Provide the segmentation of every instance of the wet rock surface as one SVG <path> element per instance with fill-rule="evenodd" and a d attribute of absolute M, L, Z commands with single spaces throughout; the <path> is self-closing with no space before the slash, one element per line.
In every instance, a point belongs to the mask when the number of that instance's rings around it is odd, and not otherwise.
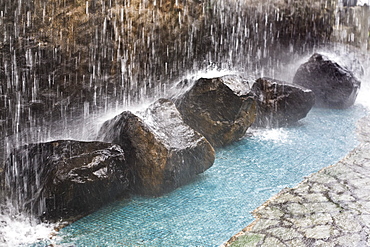
<path fill-rule="evenodd" d="M 67 141 L 55 141 L 46 143 L 32 144 L 18 148 L 11 154 L 6 163 L 1 179 L 6 192 L 16 209 L 29 212 L 45 220 L 51 220 L 68 219 L 75 220 L 90 213 L 111 201 L 128 196 L 128 190 L 131 178 L 131 172 L 127 165 L 123 150 L 117 145 L 99 142 L 82 142 L 65 140 Z"/>
<path fill-rule="evenodd" d="M 254 124 L 255 126 L 264 127 L 280 127 L 292 124 L 305 117 L 311 109 L 315 102 L 315 97 L 312 91 L 308 89 L 281 81 L 269 78 L 259 78 L 253 85 L 251 90 L 256 95 L 257 103 L 257 113 L 256 120 Z"/>
<path fill-rule="evenodd" d="M 224 146 L 238 140 L 245 135 L 247 129 L 255 122 L 256 108 L 256 102 L 253 94 L 246 85 L 247 82 L 236 76 L 226 76 L 214 78 L 202 78 L 196 81 L 192 87 L 181 96 L 175 99 L 175 103 L 186 124 L 205 136 L 210 143 L 215 147 Z"/>
<path fill-rule="evenodd" d="M 369 234 L 370 230 L 370 159 L 369 118 L 359 121 L 359 132 L 362 143 L 341 161 L 310 176 L 295 188 L 284 190 L 257 209 L 253 213 L 256 218 L 254 222 L 229 240 L 224 246 L 353 246 L 370 246 Z"/>
<path fill-rule="evenodd" d="M 293 79 L 293 83 L 297 84 L 312 90 L 315 95 L 316 105 L 319 106 L 342 109 L 347 108 L 353 105 L 356 99 L 361 84 L 349 70 L 341 66 L 327 57 L 316 52 L 309 60 L 309 61 L 301 65 L 297 71 Z"/>
<path fill-rule="evenodd" d="M 185 124 L 175 106 L 171 101 L 164 99 L 160 99 L 148 107 L 146 111 L 137 115 L 127 111 L 104 123 L 100 131 L 99 135 L 103 140 L 119 144 L 127 151 L 127 156 L 128 162 L 134 171 L 135 177 L 134 190 L 144 195 L 159 195 L 170 191 L 188 182 L 195 177 L 195 175 L 203 172 L 207 169 L 212 166 L 215 158 L 215 153 L 213 148 L 204 136 L 195 131 Z"/>

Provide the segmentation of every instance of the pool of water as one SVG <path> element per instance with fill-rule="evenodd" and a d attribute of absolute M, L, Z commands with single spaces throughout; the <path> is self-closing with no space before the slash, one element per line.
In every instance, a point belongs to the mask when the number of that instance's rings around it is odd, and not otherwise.
<path fill-rule="evenodd" d="M 357 120 L 366 114 L 366 110 L 360 105 L 356 105 L 346 110 L 313 109 L 306 118 L 300 121 L 297 125 L 286 128 L 264 130 L 252 129 L 244 139 L 228 147 L 217 150 L 216 161 L 212 167 L 189 184 L 161 197 L 155 198 L 136 197 L 114 203 L 80 220 L 61 230 L 57 239 L 57 244 L 63 246 L 219 246 L 254 220 L 250 212 L 284 188 L 297 185 L 304 177 L 338 161 L 358 144 L 355 135 L 355 125 Z"/>

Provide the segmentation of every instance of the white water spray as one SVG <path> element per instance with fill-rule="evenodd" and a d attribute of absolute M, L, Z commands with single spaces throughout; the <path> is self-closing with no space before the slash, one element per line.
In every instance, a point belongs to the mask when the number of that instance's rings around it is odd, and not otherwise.
<path fill-rule="evenodd" d="M 25 246 L 40 242 L 46 245 L 52 244 L 54 240 L 51 238 L 55 237 L 57 232 L 55 230 L 56 224 L 40 223 L 40 221 L 28 215 L 24 214 L 15 213 L 11 205 L 6 205 L 8 206 L 2 207 L 2 211 L 0 214 L 0 247 L 19 246 Z"/>
<path fill-rule="evenodd" d="M 265 59 L 268 55 L 266 42 L 257 50 L 255 58 L 253 52 L 244 57 L 237 53 L 245 46 L 250 46 L 251 50 L 255 49 L 252 45 L 261 41 L 258 37 L 259 23 L 249 27 L 247 21 L 243 26 L 241 20 L 249 16 L 239 16 L 235 13 L 228 17 L 224 11 L 227 6 L 214 10 L 214 14 L 222 16 L 221 26 L 225 28 L 225 34 L 220 35 L 219 40 L 214 40 L 218 37 L 212 33 L 213 26 L 211 29 L 211 37 L 204 37 L 212 39 L 215 52 L 207 57 L 212 62 L 217 63 L 218 68 L 227 68 L 227 70 L 210 69 L 193 74 L 185 78 L 216 77 L 234 73 L 245 65 L 251 72 L 256 68 L 252 65 L 254 60 Z M 84 110 L 83 117 L 75 125 L 71 125 L 62 119 L 67 115 L 61 104 L 62 120 L 60 130 L 53 129 L 54 126 L 41 126 L 31 125 L 35 129 L 25 130 L 33 133 L 26 135 L 22 135 L 16 131 L 15 139 L 21 144 L 26 142 L 45 141 L 60 139 L 92 140 L 103 122 L 113 117 L 124 110 L 141 110 L 132 105 L 131 98 L 135 99 L 146 100 L 146 104 L 142 103 L 141 108 L 150 102 L 152 98 L 146 98 L 144 88 L 137 97 L 128 93 L 124 107 L 120 104 L 112 106 L 107 103 L 102 114 L 89 111 L 90 103 L 86 102 L 83 106 Z M 25 245 L 36 242 L 40 239 L 48 240 L 53 234 L 54 225 L 42 224 L 26 215 L 14 214 L 8 210 L 0 213 L 0 245 L 9 246 Z M 359 76 L 362 84 L 357 103 L 370 107 L 370 80 L 368 53 L 362 54 L 358 52 L 356 57 L 365 69 L 364 74 Z M 261 76 L 270 76 L 279 75 L 277 79 L 291 81 L 295 71 L 298 67 L 309 55 L 291 64 L 289 73 L 283 72 L 279 74 L 271 68 L 271 72 L 264 68 L 256 73 Z M 284 143 L 289 140 L 289 136 L 284 129 L 273 129 L 265 131 L 257 132 L 256 135 L 265 140 Z M 105 20 L 102 36 L 95 38 L 96 47 L 92 48 L 93 59 L 91 64 L 93 78 L 101 74 L 100 67 L 103 63 L 95 58 L 98 45 L 107 38 L 107 20 Z M 176 93 L 178 89 L 170 86 L 166 87 L 164 81 L 154 88 L 156 96 L 167 96 Z M 11 71 L 4 72 L 14 74 L 14 81 L 17 87 L 26 88 L 19 78 L 21 72 L 17 67 L 17 57 L 14 50 L 12 58 L 14 63 Z M 179 62 L 176 66 L 170 61 L 165 63 L 166 73 L 170 74 L 176 71 L 184 69 Z M 135 65 L 131 65 L 126 68 L 122 61 L 121 66 L 122 79 L 127 75 L 132 79 L 131 73 L 136 70 Z M 14 112 L 17 121 L 13 128 L 18 129 L 21 103 L 19 99 Z M 28 67 L 35 67 L 35 59 L 29 51 L 26 58 Z M 34 90 L 30 91 L 34 100 L 39 85 L 34 81 Z M 125 55 L 121 59 L 125 61 L 132 58 L 128 51 L 122 50 Z M 120 20 L 123 21 L 129 13 L 120 9 Z M 269 25 L 261 35 L 265 41 L 269 34 Z M 27 16 L 27 27 L 33 24 L 28 11 Z M 88 0 L 86 1 L 85 13 L 90 16 Z M 368 0 L 359 0 L 358 4 L 369 4 Z M 4 11 L 0 11 L 0 24 L 3 20 Z M 189 48 L 193 45 L 191 36 L 188 42 Z M 4 31 L 4 42 L 8 39 L 8 34 Z M 192 48 L 189 51 L 187 57 L 190 62 Z M 152 58 L 156 56 L 155 49 L 152 47 Z M 50 83 L 53 84 L 54 74 L 50 76 Z M 114 38 L 120 40 L 125 38 L 118 35 Z M 281 18 L 280 13 L 276 12 L 276 19 Z M 8 143 L 7 152 L 11 149 L 12 144 Z M 230 28 L 229 21 L 237 24 Z M 151 69 L 158 65 L 150 63 Z M 230 47 L 235 47 L 228 52 L 225 51 Z M 198 69 L 195 60 L 194 71 Z M 265 25 L 269 21 L 266 14 Z M 18 37 L 19 31 L 16 27 L 15 31 Z M 57 56 L 59 50 L 56 49 L 54 55 Z M 234 66 L 236 67 L 235 71 L 229 69 Z M 145 43 L 150 44 L 149 37 Z M 117 55 L 122 51 L 117 49 Z M 135 90 L 137 85 L 131 85 Z M 148 79 L 151 83 L 155 79 Z M 336 53 L 329 52 L 330 56 Z M 220 56 L 222 50 L 225 54 Z M 224 0 L 219 2 L 224 5 Z M 238 62 L 243 66 L 238 67 Z M 0 39 L 0 47 L 3 45 Z M 178 44 L 177 49 L 182 47 Z M 272 65 L 270 61 L 267 66 Z M 121 79 L 123 85 L 125 80 Z M 35 118 L 30 120 L 36 122 Z M 18 98 L 22 97 L 17 93 Z M 133 80 L 133 84 L 138 82 Z"/>

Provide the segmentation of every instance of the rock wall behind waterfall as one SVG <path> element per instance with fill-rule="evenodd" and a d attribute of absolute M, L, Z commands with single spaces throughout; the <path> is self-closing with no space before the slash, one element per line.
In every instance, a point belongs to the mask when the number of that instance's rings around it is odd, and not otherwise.
<path fill-rule="evenodd" d="M 364 50 L 370 49 L 370 34 L 369 36 L 370 28 L 370 12 L 368 4 L 363 6 L 339 6 L 338 10 L 336 13 L 336 23 L 334 27 L 334 31 L 332 39 L 333 41 L 352 45 Z"/>
<path fill-rule="evenodd" d="M 151 95 L 160 95 L 170 86 L 170 82 L 190 71 L 198 70 L 213 65 L 219 68 L 237 68 L 255 72 L 269 67 L 282 66 L 281 53 L 305 52 L 330 39 L 334 22 L 335 4 L 330 0 L 300 1 L 280 0 L 261 1 L 207 0 L 203 1 L 189 0 L 41 0 L 27 1 L 0 0 L 0 127 L 1 143 L 0 162 L 6 158 L 8 150 L 22 143 L 34 142 L 52 137 L 57 125 L 61 127 L 61 132 L 68 130 L 73 122 L 79 121 L 80 116 L 86 117 L 98 111 L 105 111 L 120 104 L 129 105 Z"/>

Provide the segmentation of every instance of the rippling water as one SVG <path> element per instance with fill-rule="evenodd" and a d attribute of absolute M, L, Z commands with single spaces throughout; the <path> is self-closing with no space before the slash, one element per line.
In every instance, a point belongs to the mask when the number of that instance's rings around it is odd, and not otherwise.
<path fill-rule="evenodd" d="M 217 150 L 217 156 L 214 166 L 189 184 L 169 194 L 156 198 L 134 197 L 130 199 L 114 203 L 82 219 L 63 229 L 55 241 L 62 246 L 218 246 L 254 220 L 250 212 L 285 187 L 292 187 L 299 183 L 304 177 L 338 161 L 357 145 L 357 141 L 355 137 L 355 125 L 357 120 L 366 114 L 366 109 L 358 104 L 351 108 L 346 110 L 333 110 L 316 108 L 311 111 L 307 117 L 294 126 L 287 128 L 260 130 L 256 129 L 249 132 L 245 139 L 225 148 Z"/>

